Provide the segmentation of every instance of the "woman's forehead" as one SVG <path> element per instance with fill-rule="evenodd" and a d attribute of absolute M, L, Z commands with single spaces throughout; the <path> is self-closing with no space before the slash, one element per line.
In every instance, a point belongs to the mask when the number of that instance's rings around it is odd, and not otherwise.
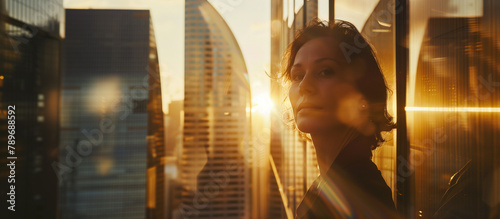
<path fill-rule="evenodd" d="M 298 51 L 294 60 L 294 64 L 300 64 L 304 63 L 313 62 L 320 59 L 329 58 L 339 62 L 345 61 L 345 59 L 342 55 L 339 45 L 339 41 L 333 38 L 329 37 L 321 37 L 310 40 L 301 47 Z"/>

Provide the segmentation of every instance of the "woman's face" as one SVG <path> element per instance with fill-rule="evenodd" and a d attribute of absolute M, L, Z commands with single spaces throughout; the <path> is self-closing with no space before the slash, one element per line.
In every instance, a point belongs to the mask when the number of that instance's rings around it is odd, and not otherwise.
<path fill-rule="evenodd" d="M 361 93 L 355 88 L 355 82 L 364 73 L 364 65 L 362 61 L 354 61 L 349 65 L 340 49 L 338 41 L 332 38 L 324 37 L 320 37 L 309 41 L 301 47 L 297 53 L 290 73 L 291 79 L 291 86 L 289 90 L 289 97 L 293 110 L 295 121 L 299 130 L 306 133 L 314 133 L 327 132 L 337 128 L 346 126 L 355 127 L 362 126 L 368 119 L 368 104 Z"/>

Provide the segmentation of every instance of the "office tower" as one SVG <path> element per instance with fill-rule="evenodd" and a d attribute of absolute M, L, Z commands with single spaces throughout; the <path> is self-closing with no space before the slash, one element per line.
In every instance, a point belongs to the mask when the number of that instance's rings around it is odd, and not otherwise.
<path fill-rule="evenodd" d="M 59 119 L 59 105 L 61 69 L 61 35 L 60 26 L 64 21 L 62 0 L 44 0 L 42 5 L 39 1 L 18 0 L 0 0 L 0 117 L 2 137 L 0 139 L 2 146 L 0 150 L 2 167 L 0 171 L 0 191 L 5 198 L 0 205 L 3 218 L 44 218 L 51 219 L 57 217 L 57 190 L 58 179 L 51 166 L 52 163 L 58 161 Z M 15 187 L 15 203 L 9 203 L 11 190 L 11 186 Z M 11 162 L 15 162 L 15 166 L 5 166 Z M 13 205 L 15 212 L 6 208 Z M 11 129 L 12 138 L 8 138 L 8 133 Z M 11 167 L 15 167 L 15 173 L 11 171 Z M 7 178 L 14 175 L 16 178 Z"/>
<path fill-rule="evenodd" d="M 183 130 L 182 126 L 183 100 L 175 100 L 171 101 L 168 107 L 168 113 L 165 117 L 165 124 L 167 128 L 165 135 L 166 135 L 166 156 L 169 156 L 178 158 L 180 149 L 182 145 L 182 140 L 180 143 L 179 141 L 182 136 L 182 130 Z"/>
<path fill-rule="evenodd" d="M 316 156 L 314 148 L 311 143 L 304 138 L 292 127 L 286 124 L 288 119 L 294 118 L 285 112 L 284 114 L 280 113 L 273 113 L 271 116 L 271 156 L 273 159 L 276 172 L 271 172 L 269 187 L 269 218 L 285 218 L 294 216 L 296 208 L 302 199 L 310 184 L 315 180 L 318 175 Z M 304 11 L 306 11 L 306 24 L 317 17 L 318 2 L 314 0 L 306 1 L 305 7 L 302 6 L 297 13 L 284 15 L 287 10 L 294 7 L 289 1 L 273 0 L 271 4 L 271 76 L 275 79 L 280 69 L 280 64 L 284 53 L 287 47 L 294 37 L 296 32 L 304 27 Z M 286 96 L 287 92 L 277 81 L 271 81 L 271 95 L 276 107 L 276 112 L 283 112 L 290 108 L 283 104 L 283 100 Z M 288 24 L 289 19 L 292 21 L 290 27 Z"/>
<path fill-rule="evenodd" d="M 163 115 L 161 108 L 160 85 L 157 52 L 149 10 L 89 10 L 67 9 L 66 16 L 65 63 L 63 81 L 60 151 L 59 175 L 61 179 L 60 192 L 61 218 L 138 218 L 153 217 L 164 214 L 162 197 L 164 189 L 162 157 L 165 153 L 162 146 L 164 144 Z"/>
<path fill-rule="evenodd" d="M 149 46 L 148 81 L 149 99 L 147 103 L 148 123 L 148 134 L 147 139 L 148 143 L 147 172 L 147 218 L 155 219 L 158 218 L 165 218 L 168 213 L 168 209 L 166 205 L 166 177 L 165 175 L 166 169 L 169 164 L 166 158 L 165 143 L 165 127 L 161 91 L 160 71 L 154 30 L 150 17 L 149 22 L 150 27 L 149 42 Z"/>
<path fill-rule="evenodd" d="M 180 163 L 180 171 L 181 182 L 184 187 L 180 209 L 180 214 L 186 218 L 250 218 L 250 212 L 250 136 L 250 90 L 245 62 L 243 56 L 236 40 L 227 24 L 210 3 L 205 0 L 190 0 L 185 2 L 185 80 L 184 123 L 182 157 Z"/>
<path fill-rule="evenodd" d="M 165 144 L 165 189 L 166 187 L 165 196 L 165 205 L 167 214 L 165 218 L 169 219 L 174 218 L 177 213 L 178 215 L 178 209 L 181 199 L 182 186 L 179 179 L 179 159 L 181 156 L 180 151 L 182 147 L 182 129 L 183 100 L 173 100 L 168 106 L 168 114 L 165 114 L 165 137 L 166 135 Z"/>

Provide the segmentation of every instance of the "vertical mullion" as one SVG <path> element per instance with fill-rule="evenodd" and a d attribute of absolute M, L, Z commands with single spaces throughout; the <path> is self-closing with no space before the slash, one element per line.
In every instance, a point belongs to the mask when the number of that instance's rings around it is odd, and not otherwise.
<path fill-rule="evenodd" d="M 412 176 L 407 174 L 411 172 L 404 168 L 409 168 L 409 151 L 410 153 L 409 143 L 407 137 L 407 125 L 405 108 L 406 104 L 406 93 L 407 78 L 409 67 L 409 0 L 400 0 L 398 4 L 394 4 L 396 15 L 395 37 L 396 41 L 396 53 L 395 57 L 396 65 L 396 87 L 397 109 L 397 151 L 396 172 L 397 176 L 396 191 L 396 202 L 399 214 L 405 218 L 412 218 L 410 207 L 411 183 L 410 178 Z"/>
<path fill-rule="evenodd" d="M 335 18 L 334 14 L 335 10 L 334 12 L 335 1 L 333 0 L 329 0 L 329 22 L 334 22 Z"/>
<path fill-rule="evenodd" d="M 303 0 L 303 26 L 304 30 L 307 25 L 307 0 Z"/>

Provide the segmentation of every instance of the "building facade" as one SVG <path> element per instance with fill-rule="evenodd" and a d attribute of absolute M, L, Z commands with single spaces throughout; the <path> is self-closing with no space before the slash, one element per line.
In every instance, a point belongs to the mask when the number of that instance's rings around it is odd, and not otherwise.
<path fill-rule="evenodd" d="M 224 20 L 209 2 L 205 0 L 186 0 L 185 5 L 185 85 L 183 142 L 182 155 L 180 162 L 180 174 L 181 182 L 184 188 L 179 214 L 185 218 L 250 218 L 251 161 L 250 152 L 250 90 L 245 62 L 239 46 L 230 29 Z"/>
<path fill-rule="evenodd" d="M 60 186 L 60 200 L 61 218 L 155 218 L 164 216 L 164 136 L 158 61 L 156 46 L 149 10 L 90 10 L 66 9 L 66 18 L 65 63 L 63 82 L 61 126 L 59 176 L 62 182 Z"/>
<path fill-rule="evenodd" d="M 165 154 L 165 177 L 166 189 L 165 194 L 166 210 L 167 214 L 165 218 L 168 219 L 175 218 L 179 211 L 178 209 L 181 201 L 182 186 L 179 179 L 179 160 L 181 156 L 182 142 L 183 118 L 182 120 L 183 110 L 183 100 L 172 100 L 168 106 L 168 114 L 164 114 L 165 130 Z"/>
<path fill-rule="evenodd" d="M 57 208 L 58 179 L 51 165 L 58 160 L 60 86 L 61 74 L 61 56 L 62 32 L 60 26 L 64 24 L 63 0 L 47 0 L 39 1 L 17 0 L 0 0 L 0 112 L 1 132 L 0 143 L 5 146 L 0 149 L 2 156 L 0 160 L 3 166 L 0 171 L 0 192 L 8 199 L 7 193 L 15 192 L 15 202 L 10 203 L 5 200 L 0 203 L 3 218 L 57 218 Z M 14 172 L 4 164 L 15 162 L 15 168 Z M 14 206 L 14 211 L 6 209 L 10 206 Z M 6 137 L 9 130 L 12 137 Z M 16 187 L 12 192 L 11 186 Z M 36 187 L 32 182 L 37 182 Z M 7 178 L 12 176 L 16 178 Z"/>
<path fill-rule="evenodd" d="M 148 94 L 149 98 L 147 103 L 148 121 L 148 134 L 147 139 L 148 143 L 147 172 L 147 218 L 165 218 L 169 213 L 166 200 L 167 196 L 166 189 L 168 189 L 167 179 L 165 175 L 166 169 L 169 162 L 166 157 L 165 132 L 165 125 L 162 104 L 160 73 L 158 56 L 154 28 L 150 16 L 149 21 L 149 51 L 148 76 Z"/>

